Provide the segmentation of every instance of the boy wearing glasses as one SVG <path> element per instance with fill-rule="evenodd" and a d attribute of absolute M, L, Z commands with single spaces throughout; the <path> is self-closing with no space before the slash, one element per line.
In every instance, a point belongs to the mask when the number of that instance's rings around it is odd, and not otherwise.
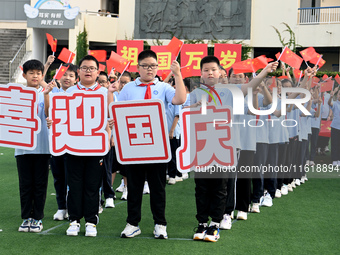
<path fill-rule="evenodd" d="M 86 224 L 86 231 L 85 236 L 96 236 L 97 234 L 96 225 L 99 220 L 98 214 L 99 204 L 99 190 L 102 182 L 103 166 L 103 156 L 77 156 L 69 154 L 65 154 L 65 158 L 67 170 L 67 183 L 69 188 L 67 200 L 67 204 L 70 222 L 70 225 L 66 232 L 67 235 L 72 236 L 77 236 L 80 230 L 80 219 L 84 217 Z M 98 61 L 92 55 L 86 55 L 79 63 L 78 75 L 81 81 L 74 86 L 69 88 L 66 92 L 70 93 L 76 90 L 83 90 L 89 93 L 96 91 L 106 94 L 107 93 L 107 89 L 99 85 L 96 81 L 100 71 L 98 71 L 99 65 Z"/>
<path fill-rule="evenodd" d="M 155 225 L 153 233 L 156 239 L 167 239 L 168 237 L 166 230 L 167 223 L 165 217 L 165 201 L 166 169 L 167 163 L 154 163 L 152 164 L 134 164 L 126 165 L 127 173 L 128 192 L 127 207 L 128 211 L 127 224 L 125 228 L 121 233 L 121 237 L 128 238 L 141 234 L 141 231 L 138 225 L 141 219 L 141 210 L 143 191 L 145 178 L 147 178 L 150 189 L 150 199 L 151 209 Z M 174 76 L 176 83 L 176 89 L 172 88 L 168 83 L 161 82 L 155 77 L 158 70 L 157 57 L 156 53 L 150 50 L 145 50 L 140 53 L 138 57 L 138 62 L 137 69 L 140 75 L 136 80 L 128 83 L 124 86 L 118 97 L 118 101 L 149 99 L 159 99 L 163 101 L 165 106 L 171 103 L 175 105 L 180 105 L 184 103 L 186 99 L 186 92 L 180 71 L 180 67 L 177 61 L 173 62 L 170 68 Z M 108 94 L 108 103 L 113 101 L 111 85 Z"/>

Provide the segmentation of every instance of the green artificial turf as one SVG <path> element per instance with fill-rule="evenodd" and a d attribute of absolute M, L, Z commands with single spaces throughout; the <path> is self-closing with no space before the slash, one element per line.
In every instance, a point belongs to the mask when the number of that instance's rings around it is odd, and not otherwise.
<path fill-rule="evenodd" d="M 142 232 L 140 236 L 130 239 L 123 239 L 119 237 L 125 226 L 127 202 L 119 200 L 121 193 L 117 193 L 116 207 L 112 209 L 105 209 L 100 216 L 100 222 L 97 227 L 98 231 L 98 236 L 94 238 L 84 236 L 85 228 L 83 219 L 80 235 L 76 237 L 71 237 L 64 235 L 68 225 L 67 221 L 53 221 L 52 217 L 57 208 L 52 175 L 50 174 L 45 211 L 45 217 L 43 221 L 44 228 L 42 233 L 21 233 L 17 231 L 21 223 L 18 179 L 13 149 L 0 147 L 0 230 L 0 255 L 13 254 L 103 254 L 340 254 L 339 240 L 340 232 L 340 204 L 339 200 L 340 188 L 339 173 L 331 178 L 309 178 L 308 182 L 295 189 L 286 196 L 274 200 L 274 206 L 270 208 L 260 208 L 261 214 L 248 214 L 248 221 L 234 221 L 231 230 L 222 230 L 220 240 L 216 243 L 210 243 L 199 241 L 192 241 L 193 231 L 197 224 L 195 216 L 194 182 L 192 178 L 166 187 L 167 195 L 166 215 L 168 223 L 168 240 L 155 240 L 152 233 L 153 229 L 153 221 L 149 203 L 149 195 L 143 195 L 142 218 L 140 226 Z M 121 181 L 118 174 L 114 185 L 115 189 Z M 330 161 L 328 156 L 322 159 L 326 162 Z"/>

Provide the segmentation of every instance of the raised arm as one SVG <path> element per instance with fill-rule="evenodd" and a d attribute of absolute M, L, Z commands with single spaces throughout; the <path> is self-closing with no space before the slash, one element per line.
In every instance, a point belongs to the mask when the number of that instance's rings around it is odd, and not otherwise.
<path fill-rule="evenodd" d="M 180 71 L 180 67 L 179 63 L 175 60 L 174 60 L 171 65 L 170 69 L 174 75 L 175 81 L 176 86 L 175 95 L 172 100 L 172 104 L 176 105 L 180 105 L 186 102 L 186 91 L 182 76 Z"/>

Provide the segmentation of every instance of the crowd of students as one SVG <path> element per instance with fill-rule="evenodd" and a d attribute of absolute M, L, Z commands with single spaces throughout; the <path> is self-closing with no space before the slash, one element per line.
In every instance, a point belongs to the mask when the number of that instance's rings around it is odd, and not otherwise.
<path fill-rule="evenodd" d="M 207 89 L 213 89 L 220 95 L 221 101 L 216 101 L 217 105 L 233 105 L 233 95 L 229 86 L 237 86 L 246 98 L 252 96 L 254 108 L 262 110 L 271 109 L 273 97 L 277 97 L 277 107 L 271 115 L 254 115 L 246 105 L 244 114 L 232 116 L 238 122 L 256 120 L 256 127 L 248 125 L 240 125 L 233 127 L 234 143 L 238 157 L 236 173 L 225 176 L 212 177 L 200 172 L 194 173 L 195 183 L 195 194 L 198 226 L 192 239 L 216 242 L 220 236 L 220 229 L 231 229 L 234 209 L 238 211 L 236 218 L 240 220 L 247 220 L 247 212 L 260 213 L 260 206 L 272 207 L 273 199 L 286 195 L 296 187 L 308 180 L 304 168 L 306 164 L 313 167 L 316 153 L 323 153 L 329 142 L 318 138 L 321 119 L 333 118 L 331 129 L 331 155 L 334 166 L 340 166 L 340 94 L 337 87 L 329 93 L 321 92 L 319 84 L 312 89 L 312 77 L 316 75 L 316 68 L 306 68 L 303 81 L 294 81 L 287 72 L 288 79 L 281 80 L 268 78 L 268 74 L 276 70 L 278 62 L 269 63 L 257 77 L 250 80 L 242 73 L 235 73 L 231 68 L 228 73 L 221 67 L 218 59 L 213 56 L 204 57 L 201 61 L 201 71 L 200 84 L 196 84 L 190 79 L 182 79 L 179 65 L 175 60 L 171 66 L 171 72 L 163 82 L 157 75 L 158 67 L 156 54 L 150 50 L 145 50 L 138 55 L 138 76 L 134 81 L 130 73 L 125 72 L 117 77 L 114 72 L 108 75 L 99 71 L 99 63 L 92 55 L 85 56 L 79 63 L 79 67 L 71 64 L 64 64 L 69 68 L 59 81 L 53 81 L 48 84 L 44 81 L 44 75 L 55 57 L 50 56 L 45 66 L 39 60 L 29 60 L 23 66 L 23 75 L 27 82 L 27 86 L 35 88 L 39 91 L 38 114 L 42 122 L 41 131 L 38 135 L 37 146 L 34 151 L 15 149 L 19 180 L 22 223 L 18 230 L 24 232 L 40 232 L 43 228 L 44 208 L 46 197 L 49 163 L 54 177 L 58 210 L 53 217 L 54 220 L 71 220 L 66 235 L 77 236 L 81 228 L 80 219 L 85 218 L 85 236 L 96 236 L 100 213 L 104 204 L 106 208 L 113 208 L 116 196 L 112 186 L 118 170 L 123 177 L 116 191 L 123 192 L 121 199 L 127 200 L 127 223 L 120 236 L 130 238 L 140 234 L 141 208 L 143 194 L 150 194 L 150 205 L 155 225 L 153 234 L 156 238 L 167 239 L 165 211 L 165 188 L 167 178 L 169 186 L 188 178 L 188 174 L 183 174 L 176 169 L 176 150 L 180 145 L 180 110 L 187 107 L 201 107 L 202 103 L 201 98 Z M 76 156 L 67 153 L 61 156 L 50 156 L 48 141 L 48 126 L 51 122 L 48 117 L 50 93 L 68 93 L 76 90 L 82 90 L 86 93 L 97 91 L 107 95 L 108 103 L 119 101 L 157 99 L 163 100 L 165 106 L 172 157 L 170 163 L 138 164 L 122 165 L 117 161 L 111 129 L 115 120 L 109 120 L 106 129 L 109 135 L 111 148 L 106 156 Z M 306 115 L 297 107 L 291 104 L 287 106 L 287 115 L 281 115 L 281 88 L 297 86 L 311 92 L 312 97 L 304 106 L 312 115 Z M 291 171 L 255 171 L 249 174 L 241 174 L 240 168 L 256 166 L 260 169 L 264 166 L 273 167 L 286 166 Z M 287 98 L 305 98 L 305 93 L 288 93 Z M 283 120 L 294 122 L 297 125 L 281 125 Z M 247 96 L 248 88 L 252 88 L 253 94 Z M 208 96 L 208 105 L 213 103 Z M 267 121 L 274 118 L 281 121 Z M 194 88 L 198 86 L 204 89 Z"/>

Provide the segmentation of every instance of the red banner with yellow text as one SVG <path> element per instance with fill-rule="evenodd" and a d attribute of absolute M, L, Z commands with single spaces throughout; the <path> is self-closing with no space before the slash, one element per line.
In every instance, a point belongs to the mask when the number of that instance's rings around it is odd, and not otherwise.
<path fill-rule="evenodd" d="M 216 56 L 220 61 L 221 66 L 228 71 L 232 66 L 235 63 L 241 61 L 242 48 L 242 44 L 215 44 L 214 52 L 214 56 Z"/>
<path fill-rule="evenodd" d="M 202 58 L 206 56 L 207 56 L 207 44 L 184 44 L 181 51 L 181 65 L 182 67 L 186 66 L 190 66 L 192 71 L 192 75 L 195 76 L 199 76 L 201 75 L 200 68 L 200 63 Z"/>
<path fill-rule="evenodd" d="M 143 52 L 143 40 L 117 40 L 117 54 L 121 55 L 124 58 L 131 62 L 130 66 L 127 71 L 133 72 L 137 72 L 138 56 L 138 55 L 142 50 Z"/>

